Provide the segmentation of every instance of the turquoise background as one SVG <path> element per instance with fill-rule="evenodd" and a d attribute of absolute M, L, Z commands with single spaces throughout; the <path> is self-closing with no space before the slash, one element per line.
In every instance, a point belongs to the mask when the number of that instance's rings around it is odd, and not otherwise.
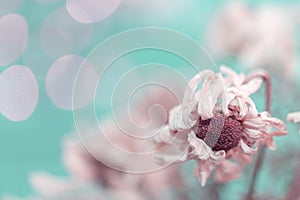
<path fill-rule="evenodd" d="M 50 66 L 56 59 L 49 56 L 43 51 L 37 34 L 46 18 L 52 11 L 65 5 L 65 1 L 49 4 L 41 4 L 31 0 L 23 0 L 22 4 L 15 12 L 25 17 L 29 26 L 30 38 L 25 54 L 30 53 L 44 61 L 44 66 L 30 67 L 38 80 L 39 88 L 39 101 L 34 113 L 26 121 L 18 122 L 13 122 L 0 115 L 0 196 L 10 194 L 25 197 L 32 194 L 32 190 L 28 182 L 28 174 L 34 171 L 46 171 L 55 175 L 67 175 L 61 161 L 61 141 L 64 136 L 74 131 L 72 112 L 59 109 L 50 101 L 45 88 L 45 76 Z M 175 15 L 163 21 L 165 16 L 154 12 L 145 12 L 136 17 L 134 12 L 126 15 L 120 11 L 125 8 L 121 4 L 117 11 L 110 17 L 101 22 L 92 25 L 93 29 L 92 41 L 81 51 L 75 51 L 70 53 L 85 56 L 100 42 L 110 36 L 125 30 L 143 27 L 160 27 L 172 29 L 186 34 L 200 43 L 205 45 L 204 34 L 212 16 L 228 2 L 226 1 L 187 0 L 185 5 L 177 10 Z M 275 152 L 267 152 L 270 156 L 265 165 L 257 187 L 260 193 L 268 191 L 281 196 L 287 187 L 292 176 L 295 160 L 285 164 L 285 168 L 280 169 L 278 177 L 271 176 L 269 164 L 280 155 L 285 158 L 290 157 L 290 153 L 300 149 L 298 144 L 300 138 L 297 134 L 297 125 L 288 124 L 288 128 L 290 132 L 290 136 L 276 140 L 279 150 Z M 297 77 L 298 83 L 282 80 L 274 75 L 274 87 L 273 110 L 277 117 L 285 118 L 286 114 L 290 111 L 300 110 L 299 100 L 299 86 L 300 74 L 298 65 Z M 222 189 L 224 199 L 233 192 L 237 194 L 244 191 L 250 181 L 246 177 L 238 181 L 225 185 Z M 193 163 L 189 163 L 184 165 L 188 170 L 183 171 L 192 187 L 191 196 L 196 196 L 202 190 L 191 174 Z M 239 63 L 232 58 L 217 60 L 217 64 L 226 64 L 240 71 Z M 166 57 L 153 54 L 153 59 L 171 64 L 176 63 L 171 57 L 169 62 Z M 263 108 L 263 90 L 256 97 L 259 107 Z M 273 3 L 279 4 L 294 3 L 298 1 L 285 1 L 264 1 L 264 4 Z M 139 56 L 143 63 L 148 63 L 149 55 L 144 58 Z M 104 117 L 109 111 L 102 107 L 101 113 Z M 260 0 L 250 2 L 255 6 L 261 5 Z M 23 64 L 22 57 L 13 64 Z M 10 66 L 0 68 L 1 72 Z M 250 172 L 251 166 L 246 169 Z M 284 93 L 288 91 L 288 96 Z"/>

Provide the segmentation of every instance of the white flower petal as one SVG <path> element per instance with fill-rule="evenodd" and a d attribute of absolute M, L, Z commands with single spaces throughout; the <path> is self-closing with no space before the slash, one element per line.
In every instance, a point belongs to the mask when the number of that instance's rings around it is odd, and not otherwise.
<path fill-rule="evenodd" d="M 208 74 L 205 78 L 201 89 L 199 92 L 198 115 L 199 114 L 203 120 L 211 118 L 214 116 L 213 111 L 216 104 L 220 96 L 224 91 L 224 85 L 223 80 L 220 74 Z"/>
<path fill-rule="evenodd" d="M 243 99 L 239 98 L 237 98 L 237 99 L 239 106 L 239 111 L 240 109 L 239 114 L 237 118 L 239 120 L 240 120 L 244 118 L 248 112 L 248 108 L 247 104 Z"/>
<path fill-rule="evenodd" d="M 195 125 L 196 123 L 196 121 L 192 121 L 186 122 L 187 121 L 183 119 L 183 114 L 182 107 L 179 105 L 170 110 L 169 115 L 169 126 L 171 130 L 185 130 L 189 129 Z"/>
<path fill-rule="evenodd" d="M 261 78 L 257 78 L 253 79 L 247 83 L 242 85 L 240 88 L 240 89 L 244 94 L 248 96 L 254 93 L 260 88 L 262 83 L 263 83 L 263 79 Z"/>
<path fill-rule="evenodd" d="M 232 91 L 228 90 L 223 94 L 222 99 L 222 111 L 225 116 L 229 116 L 231 113 L 231 112 L 228 107 L 228 106 L 236 97 L 237 95 Z"/>
<path fill-rule="evenodd" d="M 253 118 L 245 120 L 242 124 L 244 125 L 242 126 L 249 129 L 253 129 L 258 130 L 262 127 L 262 120 L 258 117 L 253 117 Z"/>
<path fill-rule="evenodd" d="M 169 144 L 172 140 L 174 138 L 173 134 L 172 136 L 170 132 L 171 130 L 170 131 L 169 126 L 165 126 L 161 129 L 163 130 L 160 130 L 159 134 L 154 137 L 153 140 L 156 143 L 162 143 Z"/>
<path fill-rule="evenodd" d="M 221 151 L 214 152 L 212 151 L 210 155 L 211 160 L 216 163 L 220 163 L 221 162 L 225 159 L 226 155 L 226 152 L 223 150 L 219 150 Z"/>
<path fill-rule="evenodd" d="M 203 160 L 207 160 L 209 158 L 212 151 L 212 149 L 202 140 L 196 137 L 195 133 L 192 131 L 191 131 L 188 136 L 188 140 L 190 145 L 193 150 L 191 153 L 196 156 L 200 159 Z"/>
<path fill-rule="evenodd" d="M 252 154 L 256 153 L 256 152 L 258 148 L 257 147 L 253 148 L 249 147 L 242 139 L 240 142 L 240 143 L 242 150 L 247 154 Z"/>
<path fill-rule="evenodd" d="M 198 74 L 192 79 L 189 82 L 187 87 L 186 87 L 184 96 L 182 104 L 183 116 L 183 120 L 184 120 L 186 124 L 197 121 L 199 116 L 197 114 L 195 109 L 197 108 L 198 99 L 195 91 L 196 91 L 197 88 L 199 83 L 204 79 L 207 77 L 213 76 L 214 75 L 213 71 L 209 70 L 204 70 Z"/>
<path fill-rule="evenodd" d="M 261 114 L 261 119 L 262 117 L 263 122 L 267 123 L 268 125 L 275 128 L 277 130 L 275 131 L 274 131 L 270 134 L 277 135 L 286 135 L 287 133 L 286 127 L 284 122 L 279 119 L 271 117 L 269 113 L 265 112 Z"/>
<path fill-rule="evenodd" d="M 223 74 L 227 75 L 229 80 L 236 86 L 242 85 L 243 81 L 244 83 L 245 78 L 246 77 L 242 74 L 239 75 L 229 68 L 223 65 L 221 65 L 220 70 Z"/>
<path fill-rule="evenodd" d="M 262 133 L 260 129 L 256 130 L 258 129 L 251 129 L 245 128 L 245 132 L 247 136 L 253 139 L 257 139 L 261 137 L 262 135 Z"/>

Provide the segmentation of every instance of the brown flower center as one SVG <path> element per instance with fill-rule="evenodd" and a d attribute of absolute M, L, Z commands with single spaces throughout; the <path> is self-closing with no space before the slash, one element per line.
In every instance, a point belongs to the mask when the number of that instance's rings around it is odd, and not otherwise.
<path fill-rule="evenodd" d="M 199 121 L 192 129 L 195 133 L 197 137 L 203 140 L 209 146 L 215 151 L 223 150 L 227 152 L 229 150 L 237 146 L 243 135 L 243 128 L 241 122 L 235 119 L 228 117 L 227 117 L 220 115 L 221 116 L 216 116 L 210 119 L 205 120 L 201 120 L 201 118 Z"/>

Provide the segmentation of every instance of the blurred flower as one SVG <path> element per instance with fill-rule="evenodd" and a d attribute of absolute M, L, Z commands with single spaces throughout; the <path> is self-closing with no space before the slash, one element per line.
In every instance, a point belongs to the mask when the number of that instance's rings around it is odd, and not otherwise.
<path fill-rule="evenodd" d="M 274 118 L 267 112 L 258 113 L 255 104 L 249 96 L 257 91 L 260 87 L 262 82 L 262 78 L 255 78 L 247 80 L 245 74 L 237 74 L 233 71 L 223 66 L 221 66 L 221 73 L 215 73 L 210 70 L 204 70 L 191 79 L 185 91 L 184 97 L 181 105 L 174 107 L 170 112 L 169 122 L 154 140 L 158 147 L 169 147 L 158 157 L 160 162 L 171 162 L 171 160 L 176 160 L 181 162 L 193 159 L 197 161 L 197 167 L 195 170 L 195 176 L 201 181 L 201 185 L 204 186 L 207 180 L 215 169 L 215 181 L 223 183 L 239 177 L 245 164 L 251 161 L 251 159 L 256 152 L 261 143 L 272 149 L 276 148 L 273 140 L 273 136 L 286 135 L 286 130 L 285 125 L 281 120 Z M 198 90 L 199 85 L 202 81 L 202 87 Z"/>
<path fill-rule="evenodd" d="M 216 17 L 215 22 L 211 25 L 208 38 L 208 42 L 211 49 L 217 56 L 221 56 L 234 55 L 243 62 L 243 66 L 250 68 L 255 67 L 265 67 L 272 71 L 277 72 L 280 76 L 291 77 L 295 76 L 296 58 L 296 39 L 294 36 L 294 27 L 296 22 L 293 17 L 293 14 L 287 6 L 285 10 L 283 7 L 269 6 L 262 6 L 258 8 L 253 8 L 246 4 L 236 0 L 235 2 L 230 4 Z"/>
<path fill-rule="evenodd" d="M 98 124 L 87 124 L 84 135 L 86 142 L 87 148 L 94 147 L 92 151 L 87 151 L 77 139 L 73 136 L 66 137 L 63 143 L 63 162 L 67 170 L 71 176 L 67 178 L 56 177 L 46 173 L 40 172 L 31 173 L 30 180 L 32 186 L 43 199 L 75 199 L 81 199 L 96 200 L 100 199 L 149 200 L 161 199 L 166 195 L 170 195 L 172 190 L 172 199 L 183 199 L 185 196 L 180 194 L 180 190 L 184 188 L 185 184 L 183 179 L 180 174 L 180 170 L 179 166 L 169 166 L 166 168 L 142 174 L 134 174 L 126 173 L 132 165 L 150 165 L 153 160 L 145 160 L 144 164 L 136 160 L 132 160 L 130 156 L 126 157 L 120 156 L 116 149 L 112 149 L 109 145 L 115 145 L 122 149 L 132 152 L 138 152 L 142 149 L 153 148 L 152 144 L 147 141 L 141 143 L 128 135 L 124 134 L 125 128 L 131 135 L 138 134 L 143 135 L 143 133 L 137 132 L 139 129 L 133 125 L 140 124 L 145 124 L 149 121 L 147 111 L 153 104 L 159 104 L 165 109 L 167 114 L 169 109 L 177 104 L 177 99 L 171 94 L 163 90 L 156 90 L 156 92 L 150 92 L 146 94 L 144 99 L 137 103 L 131 116 L 136 124 L 130 125 L 125 119 L 126 115 L 122 115 L 124 120 L 121 125 L 124 124 L 128 127 L 119 127 L 120 125 L 109 119 L 102 123 L 100 132 Z M 162 119 L 161 113 L 154 113 L 154 118 L 158 117 L 163 124 L 167 122 L 166 119 Z M 105 155 L 104 162 L 98 159 L 99 155 Z M 114 144 L 110 144 L 106 142 L 107 137 Z M 155 130 L 153 127 L 146 131 Z M 107 165 L 113 163 L 113 166 Z M 106 159 L 110 162 L 106 163 Z"/>
<path fill-rule="evenodd" d="M 293 121 L 295 123 L 299 123 L 300 121 L 300 112 L 291 112 L 293 113 L 289 113 L 287 117 L 288 122 L 289 121 Z M 299 133 L 300 135 L 300 131 L 299 129 Z"/>

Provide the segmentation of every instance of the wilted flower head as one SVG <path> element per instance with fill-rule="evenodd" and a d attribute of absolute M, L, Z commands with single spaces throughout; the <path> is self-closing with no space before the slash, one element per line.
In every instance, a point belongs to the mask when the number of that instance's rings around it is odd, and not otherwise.
<path fill-rule="evenodd" d="M 282 135 L 286 134 L 286 129 L 284 123 L 280 120 L 272 117 L 267 111 L 259 113 L 250 95 L 256 92 L 260 87 L 262 82 L 261 78 L 248 79 L 244 74 L 237 74 L 233 71 L 223 66 L 221 66 L 221 73 L 215 73 L 210 70 L 204 70 L 190 80 L 186 89 L 183 100 L 181 105 L 174 107 L 170 112 L 169 122 L 158 136 L 154 140 L 158 147 L 165 147 L 164 152 L 158 157 L 161 162 L 170 162 L 177 158 L 178 161 L 196 160 L 197 164 L 195 171 L 195 175 L 201 181 L 202 187 L 215 169 L 215 177 L 217 182 L 226 182 L 239 177 L 244 164 L 250 162 L 261 143 L 272 149 L 276 148 L 273 140 L 273 136 Z"/>

